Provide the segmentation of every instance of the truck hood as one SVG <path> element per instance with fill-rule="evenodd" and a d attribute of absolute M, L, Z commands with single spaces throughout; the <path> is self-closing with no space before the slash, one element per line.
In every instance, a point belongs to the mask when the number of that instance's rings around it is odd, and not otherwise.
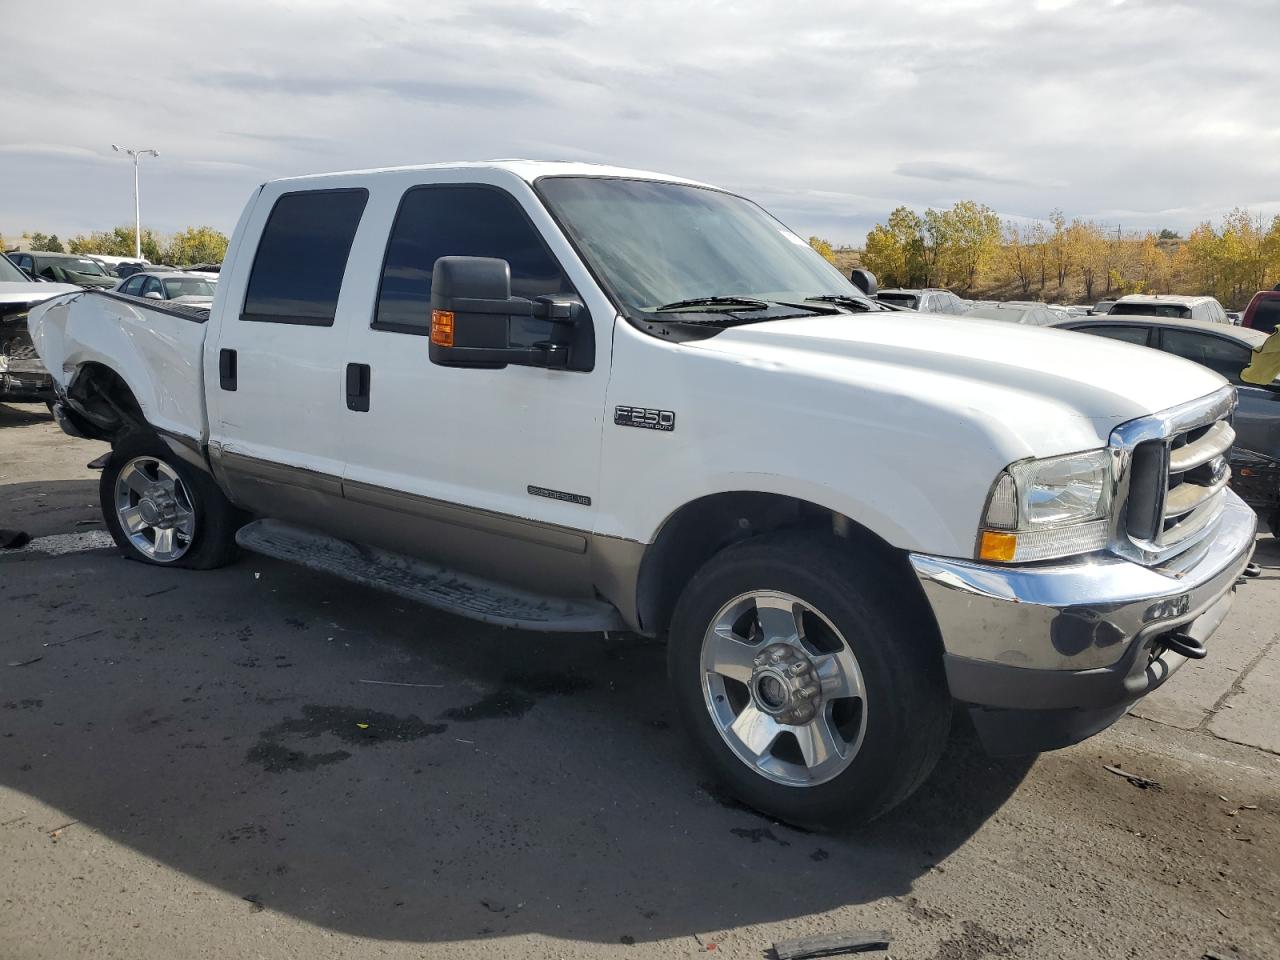
<path fill-rule="evenodd" d="M 939 422 L 950 420 L 957 414 L 987 423 L 992 433 L 1016 434 L 1025 455 L 1045 456 L 1104 444 L 1115 425 L 1206 395 L 1223 387 L 1225 380 L 1207 368 L 1155 350 L 1080 333 L 987 320 L 902 312 L 819 316 L 742 325 L 695 344 L 698 348 L 731 356 L 741 361 L 845 384 L 853 391 L 870 391 L 948 412 Z"/>
<path fill-rule="evenodd" d="M 82 288 L 75 285 L 59 283 L 46 283 L 9 281 L 0 283 L 0 303 L 36 303 L 64 293 L 79 292 Z"/>

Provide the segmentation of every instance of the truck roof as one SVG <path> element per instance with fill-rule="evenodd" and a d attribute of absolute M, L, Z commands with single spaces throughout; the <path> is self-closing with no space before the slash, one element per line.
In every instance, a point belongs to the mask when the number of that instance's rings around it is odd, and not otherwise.
<path fill-rule="evenodd" d="M 1122 297 L 1116 302 L 1125 303 L 1170 303 L 1191 306 L 1203 302 L 1215 300 L 1215 298 L 1208 296 L 1196 296 L 1165 294 L 1130 294 Z"/>
<path fill-rule="evenodd" d="M 320 180 L 330 177 L 367 176 L 401 173 L 408 171 L 477 170 L 484 169 L 506 171 L 530 183 L 544 176 L 581 176 L 657 180 L 707 187 L 712 185 L 681 177 L 656 172 L 598 164 L 573 161 L 551 161 L 520 159 L 496 159 L 481 161 L 462 161 L 354 170 L 280 178 L 269 182 L 290 182 Z"/>

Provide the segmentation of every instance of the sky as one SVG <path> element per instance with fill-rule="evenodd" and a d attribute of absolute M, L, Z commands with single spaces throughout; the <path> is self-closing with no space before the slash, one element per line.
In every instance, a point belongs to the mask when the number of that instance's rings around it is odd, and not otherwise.
<path fill-rule="evenodd" d="M 162 233 L 201 223 L 229 233 L 253 187 L 271 178 L 354 168 L 501 157 L 580 160 L 657 170 L 713 183 L 758 200 L 797 232 L 856 246 L 894 207 L 935 208 L 972 198 L 1015 220 L 1042 218 L 1052 209 L 1132 230 L 1187 229 L 1240 205 L 1268 217 L 1280 211 L 1280 77 L 1274 65 L 1280 6 L 1275 0 L 959 0 L 856 2 L 454 0 L 450 2 L 223 0 L 213 3 L 58 0 L 55 6 L 0 0 L 0 59 L 7 82 L 0 108 L 0 233 L 10 242 L 25 230 L 67 235 L 133 222 L 132 164 L 110 144 L 159 150 L 142 167 L 142 223 Z"/>

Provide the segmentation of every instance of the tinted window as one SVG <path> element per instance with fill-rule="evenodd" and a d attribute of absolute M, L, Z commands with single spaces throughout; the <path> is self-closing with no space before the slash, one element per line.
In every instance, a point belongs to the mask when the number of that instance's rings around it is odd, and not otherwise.
<path fill-rule="evenodd" d="M 369 193 L 360 189 L 300 192 L 280 196 L 265 225 L 255 257 L 241 319 L 259 321 L 328 326 L 334 322 L 338 297 L 354 236 Z"/>
<path fill-rule="evenodd" d="M 150 293 L 155 293 L 160 294 L 163 298 L 163 291 L 159 281 L 153 277 L 146 277 L 142 287 L 141 292 L 144 296 Z"/>
<path fill-rule="evenodd" d="M 142 278 L 136 276 L 126 281 L 121 287 L 120 291 L 125 294 L 134 295 L 140 294 L 140 287 L 142 282 Z"/>
<path fill-rule="evenodd" d="M 1263 299 L 1258 303 L 1251 319 L 1251 325 L 1253 329 L 1270 334 L 1274 332 L 1276 328 L 1280 323 L 1280 298 Z"/>
<path fill-rule="evenodd" d="M 1147 345 L 1149 328 L 1138 326 L 1117 326 L 1094 326 L 1079 328 L 1082 332 L 1139 345 Z"/>
<path fill-rule="evenodd" d="M 880 293 L 877 298 L 882 301 L 891 304 L 914 309 L 917 305 L 919 301 L 917 295 L 894 293 Z"/>
<path fill-rule="evenodd" d="M 1114 316 L 1123 315 L 1152 316 L 1179 319 L 1191 318 L 1191 311 L 1186 305 L 1162 303 L 1117 303 L 1110 309 L 1109 314 Z"/>
<path fill-rule="evenodd" d="M 0 282 L 26 282 L 27 278 L 8 258 L 0 253 Z"/>
<path fill-rule="evenodd" d="M 1192 331 L 1168 329 L 1161 329 L 1161 349 L 1208 367 L 1235 383 L 1240 383 L 1239 373 L 1251 362 L 1251 352 L 1247 346 L 1224 338 Z"/>
<path fill-rule="evenodd" d="M 403 198 L 389 240 L 373 327 L 424 334 L 429 331 L 432 275 L 436 260 L 447 255 L 502 258 L 510 263 L 512 295 L 528 298 L 572 292 L 570 283 L 513 197 L 497 189 L 477 186 L 427 186 L 410 189 Z M 513 320 L 512 343 L 525 342 Z M 546 321 L 537 321 L 538 339 L 546 338 Z"/>

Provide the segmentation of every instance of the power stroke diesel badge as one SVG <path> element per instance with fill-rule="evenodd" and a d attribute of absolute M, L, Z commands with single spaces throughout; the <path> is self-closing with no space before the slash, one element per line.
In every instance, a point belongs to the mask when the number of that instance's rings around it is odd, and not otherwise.
<path fill-rule="evenodd" d="M 615 425 L 669 432 L 674 431 L 675 417 L 675 412 L 657 409 L 619 405 L 615 407 L 614 421 Z"/>

